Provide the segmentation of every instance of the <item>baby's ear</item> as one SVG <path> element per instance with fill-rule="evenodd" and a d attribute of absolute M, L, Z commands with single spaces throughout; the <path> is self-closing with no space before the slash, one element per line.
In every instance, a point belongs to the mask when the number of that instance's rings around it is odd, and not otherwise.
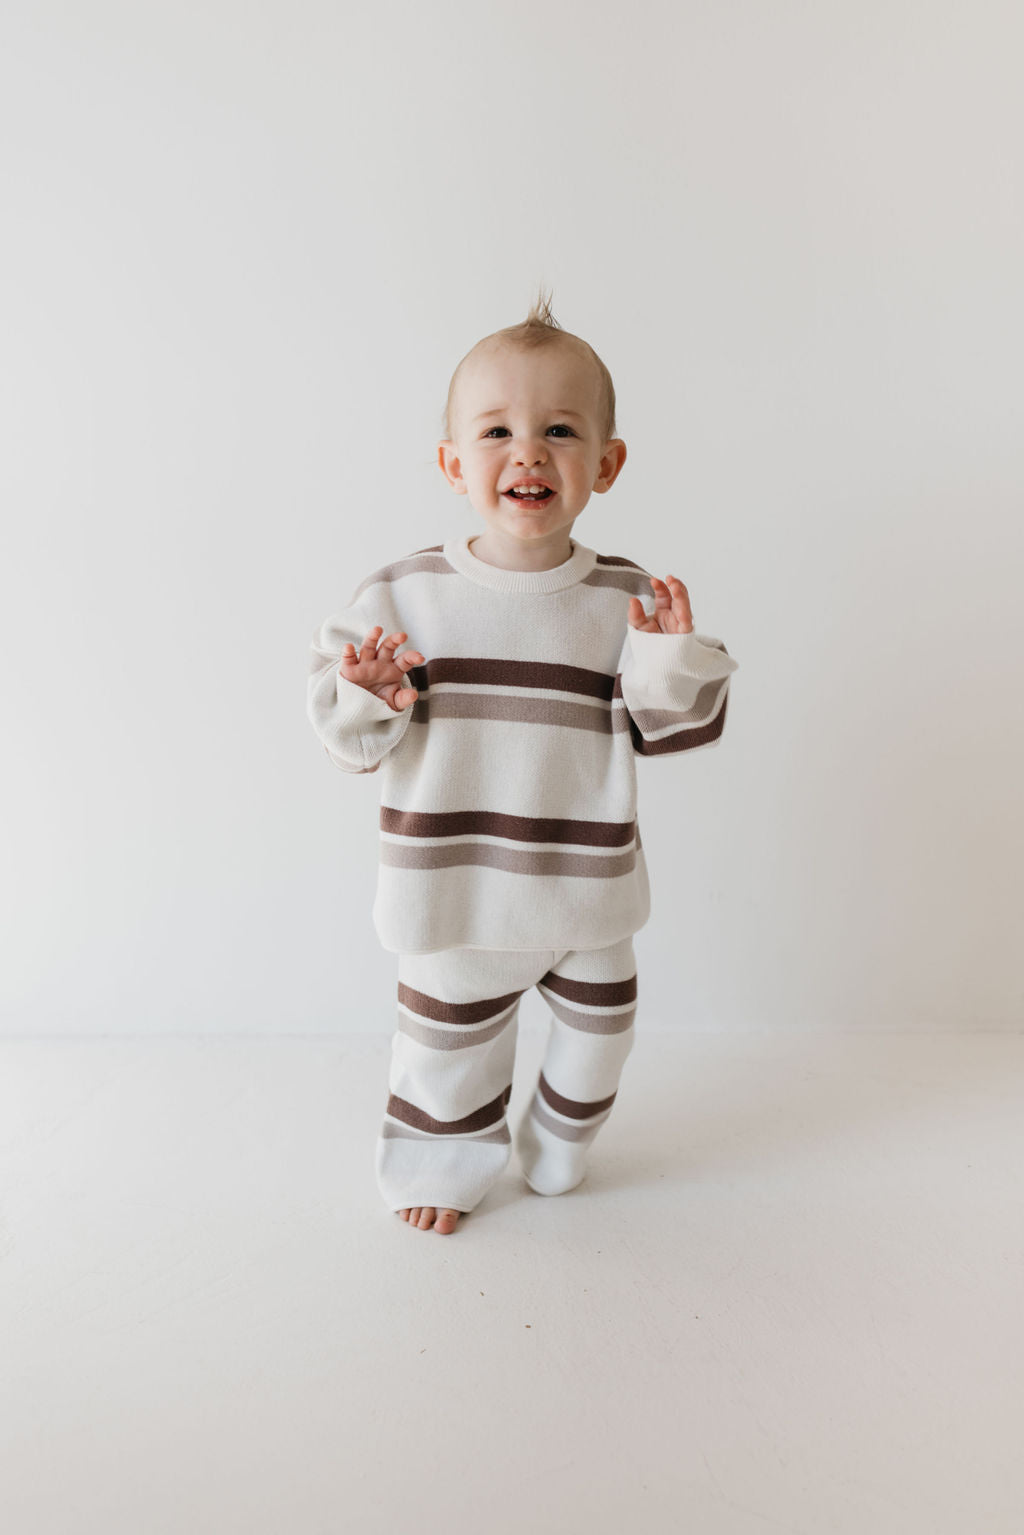
<path fill-rule="evenodd" d="M 457 444 L 452 440 L 442 440 L 438 445 L 437 461 L 448 482 L 457 493 L 466 493 L 466 485 L 462 476 L 461 463 L 458 457 Z"/>
<path fill-rule="evenodd" d="M 609 490 L 619 475 L 627 456 L 626 443 L 620 439 L 611 439 L 606 444 L 599 468 L 599 477 L 602 482 L 593 488 L 599 493 L 604 493 Z"/>

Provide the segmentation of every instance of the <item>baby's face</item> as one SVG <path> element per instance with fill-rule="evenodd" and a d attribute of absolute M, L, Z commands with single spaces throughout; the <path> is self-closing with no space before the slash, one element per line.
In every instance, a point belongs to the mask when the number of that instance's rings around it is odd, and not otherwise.
<path fill-rule="evenodd" d="M 497 532 L 528 542 L 566 535 L 593 492 L 608 490 L 625 458 L 625 444 L 603 439 L 600 384 L 594 364 L 576 346 L 559 345 L 526 351 L 491 342 L 467 359 L 457 381 L 451 439 L 439 445 L 439 463 L 456 493 L 466 494 L 477 513 Z M 550 494 L 528 498 L 511 495 L 510 487 L 524 480 L 540 481 Z"/>

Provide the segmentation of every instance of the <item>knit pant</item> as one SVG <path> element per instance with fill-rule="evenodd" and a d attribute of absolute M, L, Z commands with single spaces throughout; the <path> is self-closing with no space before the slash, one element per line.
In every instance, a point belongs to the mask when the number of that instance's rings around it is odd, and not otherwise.
<path fill-rule="evenodd" d="M 511 1092 L 520 996 L 534 984 L 551 1007 L 552 1017 L 540 1079 L 517 1129 L 516 1146 L 527 1182 L 539 1194 L 560 1194 L 582 1181 L 588 1147 L 610 1114 L 624 1063 L 634 1043 L 637 979 L 632 937 L 597 950 L 521 951 L 462 949 L 398 956 L 398 1028 L 392 1039 L 388 1102 L 376 1149 L 376 1181 L 392 1211 L 421 1205 L 471 1211 L 500 1177 L 512 1153 L 506 1114 Z"/>

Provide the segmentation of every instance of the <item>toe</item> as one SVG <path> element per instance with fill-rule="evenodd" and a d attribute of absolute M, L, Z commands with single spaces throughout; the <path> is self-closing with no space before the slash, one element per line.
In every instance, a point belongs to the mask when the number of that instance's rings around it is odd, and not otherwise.
<path fill-rule="evenodd" d="M 448 1208 L 439 1212 L 435 1226 L 435 1230 L 442 1234 L 450 1234 L 455 1228 L 461 1212 Z"/>

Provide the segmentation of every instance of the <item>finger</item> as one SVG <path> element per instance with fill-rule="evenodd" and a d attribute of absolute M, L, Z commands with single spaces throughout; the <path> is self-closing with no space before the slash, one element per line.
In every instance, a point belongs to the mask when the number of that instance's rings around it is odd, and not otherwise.
<path fill-rule="evenodd" d="M 667 584 L 656 578 L 651 577 L 652 583 L 655 587 L 655 609 L 659 625 L 665 632 L 690 632 L 692 628 L 692 618 L 687 591 L 683 583 L 669 573 Z"/>
<path fill-rule="evenodd" d="M 376 625 L 366 635 L 360 655 L 360 660 L 375 660 L 377 638 L 383 631 L 381 625 Z"/>
<path fill-rule="evenodd" d="M 683 632 L 691 632 L 693 627 L 692 611 L 687 588 L 679 579 L 669 574 L 668 583 L 672 593 L 672 610 Z"/>
<path fill-rule="evenodd" d="M 666 584 L 657 578 L 651 577 L 651 583 L 654 589 L 655 601 L 655 607 L 653 617 L 656 627 L 662 632 L 672 632 L 673 625 L 672 620 L 672 597 Z"/>
<path fill-rule="evenodd" d="M 630 600 L 630 621 L 634 627 L 647 631 L 658 627 L 655 617 L 647 613 L 640 598 L 633 596 Z M 635 608 L 631 605 L 636 604 Z"/>
<path fill-rule="evenodd" d="M 387 639 L 380 642 L 378 649 L 383 650 L 389 649 L 393 651 L 401 643 L 407 638 L 406 632 L 402 631 L 390 635 Z"/>
<path fill-rule="evenodd" d="M 416 651 L 407 651 L 401 656 L 395 658 L 395 664 L 401 671 L 406 672 L 416 666 L 422 665 L 425 659 L 422 654 Z"/>

